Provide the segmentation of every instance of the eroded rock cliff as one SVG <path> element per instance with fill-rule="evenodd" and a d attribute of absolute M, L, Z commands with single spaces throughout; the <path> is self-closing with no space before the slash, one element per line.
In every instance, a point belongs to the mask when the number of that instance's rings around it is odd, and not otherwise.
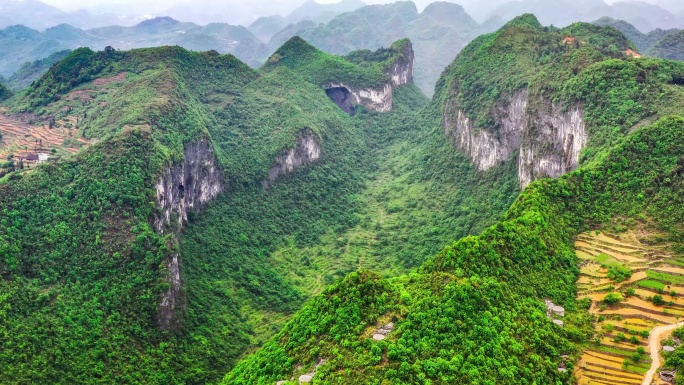
<path fill-rule="evenodd" d="M 158 233 L 172 233 L 176 242 L 179 233 L 187 222 L 188 212 L 197 210 L 204 204 L 216 198 L 224 189 L 224 184 L 215 154 L 212 146 L 208 139 L 203 138 L 195 142 L 187 144 L 184 151 L 185 157 L 183 162 L 172 165 L 165 169 L 156 186 L 156 197 L 159 213 L 153 220 L 153 225 Z M 177 330 L 182 327 L 181 315 L 186 307 L 186 300 L 182 287 L 182 279 L 180 255 L 174 251 L 166 261 L 165 279 L 169 286 L 168 290 L 162 293 L 159 303 L 157 318 L 159 327 L 164 330 Z"/>
<path fill-rule="evenodd" d="M 285 174 L 291 173 L 303 166 L 311 164 L 318 161 L 322 158 L 322 153 L 320 140 L 318 136 L 310 130 L 306 129 L 297 136 L 295 146 L 284 150 L 281 154 L 276 157 L 274 162 L 270 168 L 266 179 L 263 183 L 264 188 L 268 188 L 281 176 Z"/>
<path fill-rule="evenodd" d="M 456 98 L 449 98 L 445 104 L 443 118 L 443 127 L 448 138 L 452 140 L 457 149 L 470 157 L 477 168 L 483 171 L 502 163 L 513 159 L 518 154 L 518 177 L 522 189 L 534 180 L 546 177 L 557 177 L 578 168 L 580 150 L 586 146 L 587 136 L 582 107 L 578 106 L 565 110 L 559 105 L 549 103 L 537 97 L 532 101 L 526 89 L 512 95 L 506 96 L 490 112 L 494 123 L 493 127 L 477 128 L 460 107 Z M 547 107 L 533 110 L 527 109 L 530 104 Z"/>
<path fill-rule="evenodd" d="M 361 105 L 370 110 L 381 112 L 388 112 L 392 110 L 393 104 L 393 93 L 394 89 L 402 85 L 413 83 L 414 56 L 414 52 L 410 41 L 406 41 L 402 48 L 402 50 L 393 63 L 389 65 L 385 73 L 388 77 L 388 82 L 378 87 L 354 87 L 342 81 L 336 82 L 331 82 L 327 85 L 326 90 L 330 97 L 330 91 L 335 90 L 344 89 L 350 95 L 355 105 Z M 332 100 L 352 116 L 353 114 L 346 105 L 342 105 L 335 100 Z"/>

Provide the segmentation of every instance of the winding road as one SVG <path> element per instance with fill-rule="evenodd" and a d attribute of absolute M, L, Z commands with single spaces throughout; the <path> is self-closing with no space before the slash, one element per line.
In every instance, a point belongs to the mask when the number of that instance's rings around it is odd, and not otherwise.
<path fill-rule="evenodd" d="M 684 326 L 684 322 L 680 322 L 675 324 L 656 327 L 650 332 L 648 344 L 648 349 L 650 353 L 652 361 L 652 364 L 641 385 L 651 385 L 651 384 L 656 373 L 661 364 L 660 359 L 660 349 L 661 351 L 660 343 L 663 335 L 676 329 L 679 327 Z"/>

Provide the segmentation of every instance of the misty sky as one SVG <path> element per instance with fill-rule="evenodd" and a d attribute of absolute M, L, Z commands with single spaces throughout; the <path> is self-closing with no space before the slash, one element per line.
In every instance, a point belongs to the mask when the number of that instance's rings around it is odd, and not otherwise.
<path fill-rule="evenodd" d="M 89 9 L 96 9 L 114 4 L 118 5 L 129 4 L 136 8 L 165 9 L 177 4 L 188 3 L 188 0 L 84 0 L 41 0 L 44 2 L 61 8 L 67 10 L 71 10 L 84 8 Z M 307 0 L 272 0 L 265 2 L 272 5 L 274 9 L 291 9 L 305 2 Z M 245 0 L 223 0 L 222 4 L 229 4 L 233 3 L 237 6 L 253 3 L 255 1 Z M 471 5 L 475 3 L 487 3 L 487 0 L 449 0 L 464 5 Z M 378 4 L 392 2 L 396 0 L 362 0 L 368 4 Z M 414 2 L 420 6 L 424 6 L 435 0 L 415 0 Z M 340 0 L 315 0 L 319 3 L 335 3 Z M 206 3 L 212 0 L 195 0 L 191 3 L 198 4 Z M 604 0 L 608 3 L 612 3 L 618 0 Z M 656 0 L 645 0 L 653 3 Z"/>

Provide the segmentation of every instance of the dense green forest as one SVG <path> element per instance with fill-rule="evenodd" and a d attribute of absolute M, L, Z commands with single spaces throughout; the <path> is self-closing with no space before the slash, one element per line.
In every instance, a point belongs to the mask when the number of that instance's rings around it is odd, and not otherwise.
<path fill-rule="evenodd" d="M 232 57 L 168 47 L 125 52 L 77 49 L 29 87 L 6 103 L 11 113 L 28 114 L 36 124 L 76 116 L 79 136 L 100 142 L 59 163 L 42 166 L 32 172 L 11 174 L 0 181 L 4 219 L 0 224 L 4 297 L 3 382 L 48 381 L 106 382 L 114 376 L 128 382 L 204 383 L 218 381 L 245 350 L 264 343 L 311 297 L 357 268 L 370 268 L 386 276 L 399 275 L 420 264 L 452 240 L 481 231 L 503 213 L 518 193 L 513 170 L 505 167 L 483 176 L 474 172 L 467 159 L 452 150 L 437 127 L 414 113 L 428 102 L 413 84 L 395 90 L 394 111 L 386 115 L 364 110 L 352 119 L 327 99 L 314 68 L 270 65 L 257 73 Z M 210 138 L 230 192 L 204 207 L 201 213 L 191 213 L 177 246 L 172 235 L 155 233 L 148 218 L 157 216 L 153 187 L 159 174 L 171 163 L 183 161 L 183 145 L 204 137 Z M 388 50 L 355 53 L 348 61 L 315 51 L 309 53 L 321 61 L 320 71 L 342 69 L 327 79 L 354 84 L 382 79 L 392 60 L 407 59 L 396 53 L 405 41 Z M 261 184 L 274 159 L 305 128 L 322 138 L 323 163 L 283 178 L 266 191 Z M 159 331 L 156 324 L 157 299 L 169 285 L 163 280 L 165 261 L 179 249 L 187 304 L 181 332 Z M 91 370 L 93 362 L 100 362 L 96 377 Z"/>
<path fill-rule="evenodd" d="M 385 50 L 353 52 L 342 58 L 323 53 L 297 37 L 287 42 L 257 71 L 232 56 L 167 47 L 129 51 L 77 49 L 51 67 L 45 75 L 1 104 L 9 117 L 51 127 L 64 119 L 75 122 L 76 135 L 91 144 L 72 156 L 0 178 L 0 383 L 79 383 L 270 384 L 315 372 L 314 382 L 332 384 L 471 383 L 492 384 L 567 383 L 573 373 L 557 371 L 563 355 L 569 355 L 568 369 L 580 352 L 577 345 L 591 338 L 591 322 L 584 303 L 575 303 L 575 283 L 579 271 L 572 244 L 577 234 L 623 218 L 651 217 L 675 243 L 682 242 L 682 124 L 684 64 L 657 59 L 635 60 L 624 53 L 635 46 L 615 29 L 580 23 L 561 29 L 541 26 L 533 15 L 525 15 L 472 42 L 444 73 L 430 102 L 413 83 L 393 89 L 393 111 L 383 114 L 360 107 L 352 118 L 328 99 L 324 88 L 333 82 L 372 88 L 390 82 L 389 69 L 407 61 L 408 40 L 400 40 Z M 589 140 L 580 169 L 557 180 L 539 180 L 520 193 L 517 175 L 518 156 L 481 172 L 446 139 L 443 126 L 446 102 L 455 100 L 478 129 L 497 130 L 494 109 L 507 94 L 523 89 L 538 97 L 539 104 L 583 105 Z M 160 179 L 188 161 L 185 150 L 201 140 L 211 144 L 225 190 L 215 200 L 191 209 L 185 223 L 176 211 L 162 229 L 154 227 L 164 215 L 160 200 Z M 178 310 L 179 328 L 160 328 L 160 297 L 171 288 L 169 262 L 178 256 L 184 301 Z M 272 168 L 307 135 L 315 136 L 321 157 L 265 184 Z M 566 327 L 558 328 L 545 315 L 547 298 L 567 307 Z M 386 338 L 376 341 L 372 335 L 391 322 Z M 192 192 L 180 185 L 180 199 Z"/>

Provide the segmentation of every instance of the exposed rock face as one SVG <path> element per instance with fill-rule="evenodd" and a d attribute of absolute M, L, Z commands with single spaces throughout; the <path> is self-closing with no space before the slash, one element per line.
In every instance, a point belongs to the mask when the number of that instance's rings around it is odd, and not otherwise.
<path fill-rule="evenodd" d="M 177 235 L 187 221 L 187 215 L 189 211 L 199 210 L 200 206 L 216 198 L 223 191 L 224 186 L 217 160 L 210 142 L 205 138 L 185 146 L 185 160 L 181 163 L 170 166 L 163 173 L 156 187 L 157 192 L 156 196 L 160 214 L 153 221 L 153 225 L 157 232 L 163 233 L 171 231 Z M 175 252 L 167 261 L 166 266 L 167 281 L 169 285 L 169 290 L 162 294 L 159 302 L 158 317 L 159 327 L 165 330 L 176 330 L 181 327 L 179 313 L 185 309 L 186 300 L 182 290 L 182 281 L 180 265 L 180 256 Z"/>
<path fill-rule="evenodd" d="M 519 151 L 527 103 L 527 92 L 523 91 L 508 99 L 506 104 L 498 107 L 492 112 L 500 126 L 498 132 L 492 132 L 488 130 L 478 130 L 474 128 L 472 123 L 462 110 L 452 101 L 447 101 L 443 123 L 446 135 L 454 140 L 455 144 L 460 151 L 468 155 L 479 170 L 486 170 L 501 162 L 509 160 L 515 152 Z"/>
<path fill-rule="evenodd" d="M 393 88 L 391 84 L 386 84 L 382 87 L 374 88 L 356 89 L 349 86 L 344 83 L 330 83 L 326 89 L 326 92 L 337 89 L 344 89 L 353 99 L 353 104 L 363 106 L 370 110 L 373 110 L 379 112 L 388 112 L 392 110 L 392 92 Z"/>
<path fill-rule="evenodd" d="M 321 159 L 322 155 L 320 140 L 316 134 L 309 130 L 305 130 L 297 137 L 295 146 L 284 151 L 278 156 L 277 156 L 268 173 L 267 179 L 263 183 L 264 188 L 267 188 L 282 175 L 291 173 L 301 167 L 315 162 Z"/>
<path fill-rule="evenodd" d="M 580 152 L 587 144 L 588 136 L 585 125 L 583 111 L 580 106 L 576 106 L 565 112 L 559 105 L 553 105 L 550 113 L 540 113 L 529 117 L 533 120 L 528 125 L 537 129 L 527 129 L 520 152 L 519 163 L 519 179 L 522 189 L 534 180 L 546 177 L 556 178 L 578 168 Z"/>
<path fill-rule="evenodd" d="M 393 102 L 393 90 L 402 85 L 413 83 L 414 53 L 411 43 L 407 42 L 405 48 L 405 52 L 391 65 L 386 73 L 390 79 L 389 82 L 381 86 L 372 88 L 360 88 L 350 86 L 342 82 L 336 83 L 332 82 L 326 87 L 326 91 L 330 97 L 329 91 L 335 89 L 345 89 L 352 97 L 353 103 L 378 112 L 388 112 L 392 110 Z M 340 106 L 346 112 L 348 111 Z"/>
<path fill-rule="evenodd" d="M 559 105 L 551 105 L 548 110 L 529 111 L 528 107 L 530 95 L 525 90 L 508 97 L 490 112 L 498 127 L 494 129 L 477 129 L 452 98 L 445 103 L 443 125 L 447 137 L 451 138 L 458 150 L 468 155 L 479 170 L 486 170 L 502 162 L 509 161 L 515 154 L 519 154 L 519 168 L 518 175 L 521 187 L 524 188 L 534 180 L 546 177 L 558 177 L 578 167 L 580 150 L 586 146 L 587 136 L 582 108 L 578 105 L 566 112 Z"/>

